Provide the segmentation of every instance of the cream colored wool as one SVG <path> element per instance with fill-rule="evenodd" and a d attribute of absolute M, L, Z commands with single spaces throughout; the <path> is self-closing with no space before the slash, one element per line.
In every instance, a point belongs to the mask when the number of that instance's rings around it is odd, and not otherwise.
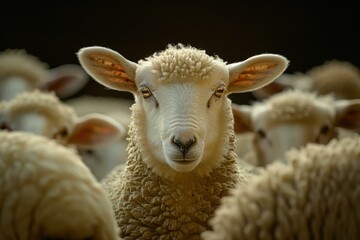
<path fill-rule="evenodd" d="M 61 129 L 65 128 L 69 132 L 73 126 L 76 119 L 76 115 L 73 109 L 60 101 L 58 97 L 52 92 L 43 92 L 36 89 L 28 92 L 19 93 L 12 101 L 7 101 L 7 111 L 11 118 L 16 118 L 18 114 L 22 114 L 28 112 L 36 112 L 41 114 L 45 116 L 50 120 L 51 124 L 54 129 Z"/>
<path fill-rule="evenodd" d="M 118 230 L 111 207 L 104 191 L 88 169 L 74 152 L 46 138 L 22 132 L 0 132 L 0 240 L 14 239 L 78 239 L 111 240 L 118 239 Z"/>
<path fill-rule="evenodd" d="M 291 74 L 283 74 L 275 81 L 265 87 L 252 92 L 255 97 L 259 99 L 265 99 L 275 94 L 290 88 L 308 92 L 314 92 L 320 95 L 332 94 L 337 99 L 356 99 L 360 98 L 360 69 L 349 62 L 336 60 L 325 61 L 322 65 L 313 67 L 304 73 L 302 72 L 295 72 Z"/>
<path fill-rule="evenodd" d="M 29 54 L 24 50 L 20 49 L 9 49 L 0 53 L 0 81 L 5 78 L 13 76 L 21 76 L 29 82 L 30 86 L 36 87 L 36 86 L 47 81 L 49 72 L 47 63 L 42 62 L 37 58 Z"/>
<path fill-rule="evenodd" d="M 340 138 L 351 135 L 355 135 L 358 128 L 360 104 L 360 99 L 346 100 L 340 100 L 331 95 L 322 95 L 312 92 L 307 92 L 296 89 L 288 89 L 261 101 L 257 101 L 250 105 L 239 105 L 233 104 L 233 108 L 235 119 L 236 138 L 237 140 L 236 147 L 238 155 L 251 164 L 263 167 L 274 161 L 285 161 L 284 157 L 286 152 L 293 148 L 298 148 L 310 143 L 327 144 L 332 138 Z"/>
<path fill-rule="evenodd" d="M 70 140 L 76 130 L 80 120 L 84 117 L 91 116 L 91 114 L 84 116 L 77 116 L 72 107 L 63 102 L 52 92 L 44 92 L 36 89 L 31 91 L 18 94 L 15 98 L 0 105 L 0 129 L 9 129 L 15 131 L 22 131 L 33 132 L 35 123 L 39 122 L 39 130 L 32 133 L 45 136 L 51 139 L 56 139 L 58 143 L 77 150 L 81 156 L 83 161 L 91 170 L 98 180 L 105 176 L 115 165 L 126 162 L 126 148 L 127 144 L 126 137 L 126 130 L 120 123 L 121 131 L 117 129 L 120 132 L 113 131 L 114 137 L 107 136 L 108 140 L 98 144 L 94 141 L 92 146 L 83 146 L 76 141 L 82 139 L 96 139 L 92 133 L 78 133 L 74 143 Z M 27 114 L 32 114 L 39 115 L 37 118 L 23 120 L 31 126 L 25 129 L 22 124 L 17 124 Z M 96 128 L 103 131 L 106 127 L 98 125 Z M 96 116 L 102 117 L 104 115 L 100 114 Z M 44 118 L 44 122 L 40 121 Z M 108 118 L 107 121 L 112 118 Z"/>
<path fill-rule="evenodd" d="M 105 178 L 102 183 L 113 205 L 114 212 L 122 234 L 128 239 L 199 239 L 200 233 L 208 228 L 207 222 L 219 204 L 222 197 L 227 195 L 229 190 L 233 188 L 238 182 L 245 183 L 252 175 L 244 169 L 239 169 L 234 151 L 234 140 L 232 114 L 229 108 L 228 113 L 229 126 L 226 134 L 228 143 L 224 155 L 224 159 L 219 162 L 219 166 L 212 171 L 208 176 L 203 176 L 195 171 L 187 173 L 182 173 L 171 171 L 164 177 L 158 176 L 144 161 L 144 157 L 141 151 L 142 141 L 140 131 L 141 109 L 136 104 L 132 107 L 133 113 L 129 133 L 128 158 L 126 167 L 120 166 Z"/>
<path fill-rule="evenodd" d="M 354 138 L 344 138 L 340 140 L 333 140 L 327 145 L 321 145 L 311 144 L 299 150 L 290 151 L 287 156 L 289 164 L 285 165 L 278 163 L 272 164 L 260 176 L 254 177 L 249 184 L 234 189 L 231 195 L 222 199 L 222 205 L 216 210 L 215 215 L 210 221 L 213 230 L 202 233 L 203 240 L 258 239 L 360 239 L 360 137 Z"/>
<path fill-rule="evenodd" d="M 312 119 L 318 110 L 318 106 L 314 104 L 317 102 L 322 103 L 326 105 L 333 103 L 334 99 L 329 96 L 320 96 L 316 93 L 299 91 L 295 90 L 289 90 L 282 92 L 275 95 L 266 100 L 259 102 L 255 102 L 254 106 L 268 105 L 271 110 L 267 113 L 269 113 L 268 118 L 274 121 L 294 121 L 299 120 L 303 121 Z"/>
<path fill-rule="evenodd" d="M 329 94 L 333 94 L 338 99 L 353 99 L 360 98 L 360 69 L 353 65 L 349 62 L 346 62 L 335 60 L 325 62 L 323 65 L 315 67 L 311 69 L 306 73 L 312 81 L 312 90 L 322 95 Z"/>
<path fill-rule="evenodd" d="M 120 236 L 126 239 L 200 239 L 200 233 L 208 228 L 207 222 L 223 197 L 239 182 L 246 183 L 253 172 L 240 168 L 234 149 L 234 124 L 230 100 L 228 94 L 248 91 L 267 84 L 281 74 L 287 66 L 288 62 L 283 56 L 267 54 L 255 56 L 244 61 L 227 65 L 222 60 L 209 56 L 203 51 L 179 44 L 175 46 L 171 45 L 166 49 L 138 63 L 130 61 L 111 49 L 96 46 L 80 49 L 78 55 L 80 63 L 93 79 L 105 86 L 116 90 L 134 93 L 135 102 L 132 106 L 132 117 L 129 129 L 128 161 L 125 166 L 120 166 L 102 181 L 104 187 L 112 203 L 116 218 L 120 227 Z"/>

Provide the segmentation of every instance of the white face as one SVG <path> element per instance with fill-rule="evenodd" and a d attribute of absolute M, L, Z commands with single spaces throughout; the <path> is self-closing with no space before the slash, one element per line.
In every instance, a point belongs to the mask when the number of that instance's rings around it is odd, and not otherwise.
<path fill-rule="evenodd" d="M 140 93 L 136 96 L 136 101 L 143 109 L 146 125 L 144 129 L 146 138 L 146 146 L 150 153 L 157 159 L 170 166 L 173 170 L 181 172 L 189 172 L 193 170 L 206 158 L 212 157 L 217 150 L 222 147 L 224 140 L 218 137 L 225 128 L 223 119 L 226 114 L 227 99 L 225 93 L 225 89 L 228 79 L 228 73 L 220 70 L 218 74 L 213 74 L 213 78 L 205 80 L 179 80 L 163 83 L 159 83 L 148 69 L 142 69 L 140 74 L 137 79 L 137 85 Z"/>
<path fill-rule="evenodd" d="M 22 131 L 32 133 L 38 135 L 44 136 L 50 138 L 59 137 L 55 134 L 61 134 L 60 131 L 59 126 L 54 125 L 49 118 L 44 115 L 40 113 L 30 111 L 26 111 L 20 114 L 18 114 L 14 117 L 11 117 L 7 111 L 5 111 L 0 114 L 0 124 L 5 126 L 4 129 L 8 128 L 7 129 L 11 131 Z"/>
<path fill-rule="evenodd" d="M 91 171 L 98 180 L 100 180 L 104 177 L 113 169 L 118 165 L 126 163 L 127 156 L 126 152 L 127 142 L 124 138 L 118 139 L 113 141 L 109 143 L 96 147 L 85 149 L 79 149 L 78 151 L 82 159 L 85 164 Z"/>
<path fill-rule="evenodd" d="M 256 135 L 254 141 L 254 145 L 257 155 L 257 159 L 262 165 L 266 165 L 274 161 L 279 160 L 285 163 L 285 155 L 287 151 L 295 148 L 297 149 L 304 146 L 308 143 L 314 143 L 325 144 L 335 137 L 334 112 L 330 109 L 319 105 L 315 114 L 310 117 L 312 118 L 285 121 L 279 120 L 269 120 L 268 117 L 270 109 L 266 108 L 258 109 L 252 116 Z"/>
<path fill-rule="evenodd" d="M 2 79 L 0 82 L 0 100 L 3 101 L 7 101 L 12 99 L 18 94 L 29 89 L 30 87 L 27 80 L 19 76 L 14 76 L 6 79 Z"/>

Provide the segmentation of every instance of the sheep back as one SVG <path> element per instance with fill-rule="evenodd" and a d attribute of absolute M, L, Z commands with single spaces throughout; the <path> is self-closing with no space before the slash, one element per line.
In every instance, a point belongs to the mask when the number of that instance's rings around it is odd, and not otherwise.
<path fill-rule="evenodd" d="M 319 145 L 311 144 L 299 150 L 293 150 L 288 153 L 289 165 L 284 165 L 280 163 L 274 163 L 260 175 L 253 178 L 251 182 L 246 186 L 235 188 L 230 196 L 224 198 L 220 207 L 216 210 L 214 218 L 209 221 L 213 230 L 204 232 L 201 237 L 206 240 L 253 239 L 360 239 L 360 138 L 344 138 L 339 140 L 333 140 L 327 145 Z"/>
<path fill-rule="evenodd" d="M 111 205 L 99 183 L 94 178 L 89 170 L 81 161 L 76 153 L 54 142 L 43 137 L 22 132 L 0 132 L 0 173 L 1 177 L 0 184 L 0 239 L 41 239 L 45 238 L 58 239 L 83 239 L 91 237 L 91 239 L 118 239 L 116 223 L 111 209 Z"/>

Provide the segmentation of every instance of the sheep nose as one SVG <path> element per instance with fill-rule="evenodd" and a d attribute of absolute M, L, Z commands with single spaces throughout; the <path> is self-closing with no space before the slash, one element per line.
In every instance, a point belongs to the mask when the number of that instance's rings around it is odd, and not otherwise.
<path fill-rule="evenodd" d="M 190 148 L 196 142 L 196 138 L 195 136 L 189 139 L 186 139 L 186 140 L 175 137 L 172 137 L 171 142 L 172 140 L 172 144 L 176 145 L 179 149 L 184 155 L 187 153 Z"/>

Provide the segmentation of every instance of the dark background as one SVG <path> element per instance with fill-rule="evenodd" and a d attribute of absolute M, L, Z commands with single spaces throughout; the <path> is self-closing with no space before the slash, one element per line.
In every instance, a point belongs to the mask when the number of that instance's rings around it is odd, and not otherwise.
<path fill-rule="evenodd" d="M 96 45 L 112 48 L 130 60 L 137 61 L 157 51 L 162 50 L 170 43 L 182 43 L 206 50 L 208 54 L 216 54 L 229 63 L 243 60 L 256 54 L 265 53 L 273 53 L 282 54 L 290 60 L 290 64 L 286 72 L 306 71 L 315 66 L 322 65 L 326 60 L 336 59 L 350 62 L 360 68 L 360 9 L 357 1 L 339 1 L 320 4 L 315 1 L 296 3 L 292 2 L 262 1 L 185 1 L 109 1 L 59 2 L 59 1 L 40 4 L 15 2 L 2 4 L 0 15 L 0 51 L 10 48 L 23 49 L 53 67 L 68 63 L 79 63 L 75 54 L 81 47 Z M 106 89 L 91 79 L 88 84 L 74 97 L 86 94 L 101 96 L 115 96 L 132 98 L 131 94 Z M 230 95 L 235 102 L 243 103 L 253 98 L 250 93 Z"/>

